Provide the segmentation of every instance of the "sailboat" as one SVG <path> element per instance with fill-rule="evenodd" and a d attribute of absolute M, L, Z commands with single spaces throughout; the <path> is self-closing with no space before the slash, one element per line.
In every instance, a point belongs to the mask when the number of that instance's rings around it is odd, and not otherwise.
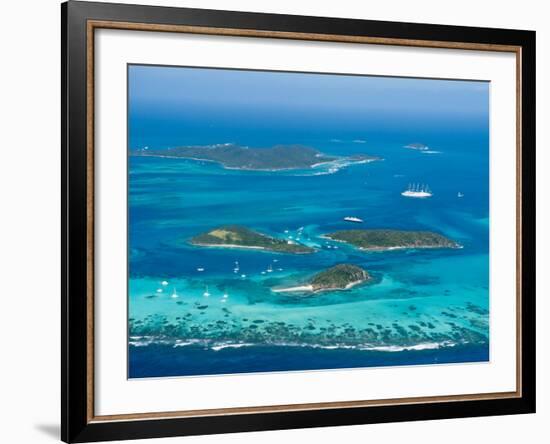
<path fill-rule="evenodd" d="M 415 184 L 409 184 L 407 190 L 401 193 L 402 196 L 407 197 L 420 198 L 424 198 L 431 197 L 433 194 L 430 189 L 427 185 Z"/>
<path fill-rule="evenodd" d="M 266 271 L 269 273 L 273 272 L 273 269 L 271 264 L 270 263 Z"/>
<path fill-rule="evenodd" d="M 204 297 L 209 297 L 210 295 L 210 293 L 208 291 L 208 286 L 206 286 L 206 289 L 204 293 L 203 294 Z"/>
<path fill-rule="evenodd" d="M 177 293 L 175 286 L 173 289 L 173 292 L 171 296 L 173 298 L 177 298 L 180 296 Z"/>

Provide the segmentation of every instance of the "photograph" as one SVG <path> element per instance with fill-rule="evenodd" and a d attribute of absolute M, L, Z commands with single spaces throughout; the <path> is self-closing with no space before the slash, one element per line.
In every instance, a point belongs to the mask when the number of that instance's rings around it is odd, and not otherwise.
<path fill-rule="evenodd" d="M 88 443 L 229 444 L 465 444 L 489 441 L 500 444 L 539 444 L 549 434 L 550 400 L 550 321 L 550 280 L 543 277 L 550 259 L 550 177 L 550 86 L 550 27 L 543 3 L 461 2 L 451 8 L 436 0 L 386 2 L 266 0 L 34 0 L 6 3 L 2 27 L 2 92 L 4 157 L 0 163 L 2 199 L 2 310 L 1 441 L 8 444 Z"/>
<path fill-rule="evenodd" d="M 299 72 L 129 63 L 127 69 L 128 378 L 153 378 L 386 367 L 490 362 L 489 215 L 490 82 L 479 80 L 378 76 L 328 72 Z"/>

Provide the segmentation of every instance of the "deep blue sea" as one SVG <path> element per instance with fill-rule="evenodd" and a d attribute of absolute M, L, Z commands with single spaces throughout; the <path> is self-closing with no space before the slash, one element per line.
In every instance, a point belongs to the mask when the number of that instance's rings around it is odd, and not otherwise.
<path fill-rule="evenodd" d="M 229 116 L 227 109 L 194 112 L 137 103 L 130 110 L 130 149 L 230 143 L 255 147 L 268 147 L 279 144 L 304 144 L 327 154 L 346 156 L 362 153 L 380 156 L 383 160 L 360 164 L 342 164 L 299 170 L 264 172 L 229 170 L 215 163 L 180 159 L 129 156 L 129 377 L 156 377 L 487 361 L 489 357 L 489 147 L 487 118 L 438 113 L 429 116 L 409 111 L 365 114 L 344 120 L 330 113 L 314 113 L 300 122 L 288 116 L 237 109 Z M 352 228 L 383 228 L 436 231 L 460 243 L 464 248 L 364 252 L 318 237 L 325 232 Z M 240 224 L 282 239 L 292 239 L 317 248 L 319 252 L 302 256 L 258 251 L 193 247 L 187 241 L 190 237 L 225 224 Z M 341 262 L 360 265 L 375 277 L 372 282 L 346 291 L 326 292 L 310 296 L 273 293 L 270 288 L 304 282 L 313 274 Z M 434 195 L 427 199 L 404 198 L 401 194 L 410 183 L 428 184 Z M 414 141 L 429 145 L 427 153 L 404 147 Z M 343 221 L 344 216 L 359 216 L 365 223 L 355 226 Z"/>

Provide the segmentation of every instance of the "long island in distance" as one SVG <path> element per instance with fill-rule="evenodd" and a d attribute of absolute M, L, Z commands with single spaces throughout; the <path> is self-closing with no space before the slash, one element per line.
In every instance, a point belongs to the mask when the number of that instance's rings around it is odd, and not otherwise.
<path fill-rule="evenodd" d="M 488 82 L 183 67 L 128 65 L 128 378 L 172 377 L 485 362 L 489 360 L 489 89 Z"/>
<path fill-rule="evenodd" d="M 278 145 L 266 148 L 256 148 L 244 147 L 229 143 L 219 145 L 171 147 L 166 149 L 153 150 L 146 147 L 136 150 L 132 154 L 138 156 L 164 157 L 216 162 L 229 169 L 268 171 L 288 170 L 319 167 L 325 165 L 347 163 L 365 163 L 381 159 L 377 157 L 364 154 L 354 154 L 350 156 L 332 156 L 324 154 L 310 147 L 298 145 L 294 146 Z"/>

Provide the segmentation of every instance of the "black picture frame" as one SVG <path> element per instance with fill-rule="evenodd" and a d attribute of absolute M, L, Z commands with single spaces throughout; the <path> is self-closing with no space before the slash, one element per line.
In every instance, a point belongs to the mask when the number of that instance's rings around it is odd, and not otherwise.
<path fill-rule="evenodd" d="M 300 428 L 514 414 L 535 413 L 535 31 L 526 31 L 300 16 L 70 1 L 61 5 L 62 102 L 62 277 L 62 384 L 61 439 L 66 442 L 83 442 Z M 491 45 L 509 45 L 520 48 L 521 61 L 518 73 L 521 78 L 520 129 L 521 156 L 520 161 L 521 254 L 518 264 L 521 268 L 519 320 L 520 373 L 521 393 L 515 397 L 492 399 L 455 400 L 285 411 L 238 413 L 227 415 L 205 415 L 190 417 L 158 417 L 110 421 L 96 420 L 90 414 L 90 376 L 89 345 L 93 329 L 93 317 L 87 297 L 90 283 L 89 220 L 89 159 L 86 151 L 90 142 L 87 80 L 90 74 L 87 47 L 89 20 L 168 25 L 174 25 L 274 32 L 439 42 Z"/>

